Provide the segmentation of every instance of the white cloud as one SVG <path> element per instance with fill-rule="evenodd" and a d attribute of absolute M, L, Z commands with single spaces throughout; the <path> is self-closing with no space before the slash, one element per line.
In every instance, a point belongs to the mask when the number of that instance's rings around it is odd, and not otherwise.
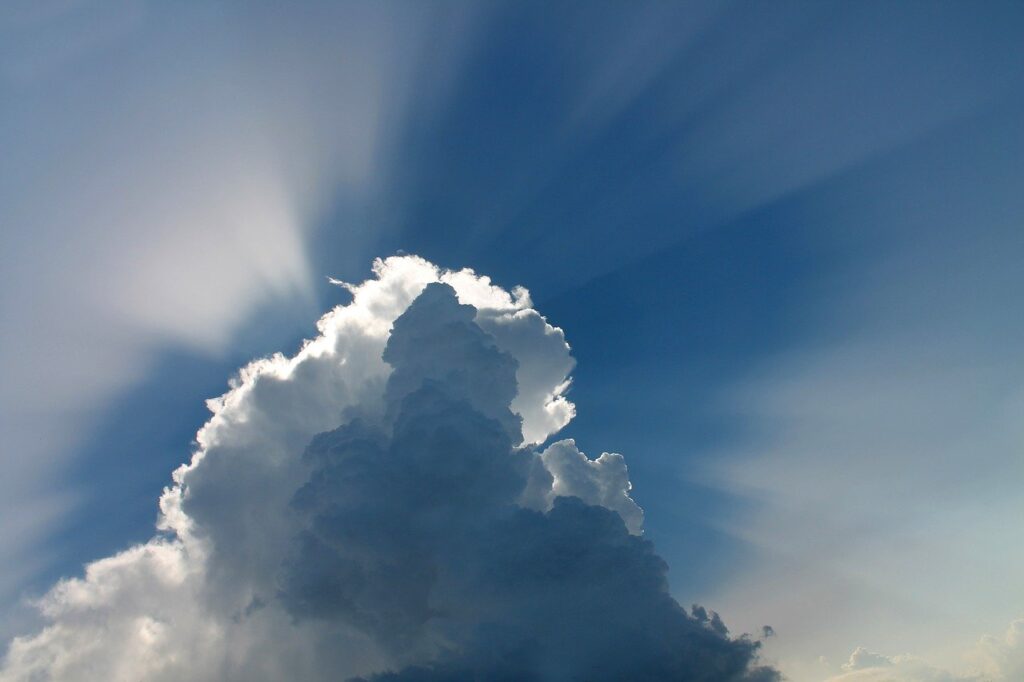
<path fill-rule="evenodd" d="M 981 640 L 973 653 L 973 657 L 985 675 L 991 676 L 993 679 L 1011 681 L 1024 679 L 1024 619 L 1019 619 L 1012 622 L 1002 637 L 986 636 Z"/>
<path fill-rule="evenodd" d="M 758 646 L 747 639 L 729 640 L 719 618 L 700 610 L 689 616 L 668 597 L 663 565 L 645 541 L 625 531 L 639 532 L 643 513 L 628 496 L 630 485 L 622 457 L 609 453 L 591 461 L 565 440 L 540 453 L 518 447 L 520 422 L 526 443 L 543 441 L 567 421 L 573 410 L 562 394 L 572 364 L 563 335 L 531 309 L 525 289 L 511 295 L 468 270 L 448 272 L 410 255 L 375 262 L 375 279 L 350 287 L 354 300 L 322 317 L 318 335 L 291 358 L 277 355 L 253 362 L 240 372 L 229 392 L 209 403 L 213 415 L 197 436 L 198 450 L 160 500 L 162 533 L 146 544 L 88 565 L 84 577 L 61 581 L 40 603 L 44 629 L 11 642 L 0 680 L 225 680 L 336 679 L 415 664 L 437 666 L 434 673 L 481 666 L 481 652 L 513 645 L 526 634 L 546 633 L 529 664 L 583 670 L 608 654 L 603 674 L 637 665 L 630 652 L 648 663 L 679 647 L 677 636 L 716 660 L 733 679 L 774 680 L 771 670 L 747 670 Z M 546 516 L 512 504 L 528 479 Z M 624 617 L 629 627 L 664 629 L 635 640 L 616 634 Z M 432 281 L 450 284 L 463 305 L 447 302 L 442 284 L 410 306 Z M 610 522 L 616 515 L 557 497 L 570 494 L 618 512 L 626 523 Z M 524 574 L 508 583 L 496 573 L 518 562 Z M 507 545 L 491 546 L 501 533 L 511 534 Z M 512 373 L 525 379 L 517 397 Z M 700 659 L 683 658 L 670 664 L 688 666 Z M 426 564 L 420 554 L 424 547 L 434 548 Z M 563 404 L 560 416 L 544 407 Z M 566 657 L 566 638 L 577 640 Z"/>
<path fill-rule="evenodd" d="M 863 647 L 856 648 L 845 663 L 840 666 L 840 672 L 828 678 L 827 682 L 1015 682 L 1021 679 L 1024 672 L 1024 620 L 1014 620 L 1002 637 L 984 636 L 974 648 L 964 653 L 964 662 L 956 672 L 932 665 L 920 658 L 909 654 L 890 656 L 871 651 Z"/>
<path fill-rule="evenodd" d="M 960 676 L 929 665 L 920 659 L 907 655 L 899 655 L 890 657 L 859 647 L 851 655 L 848 661 L 841 666 L 843 673 L 829 678 L 828 682 L 978 682 L 978 678 Z"/>
<path fill-rule="evenodd" d="M 629 496 L 631 486 L 624 458 L 618 453 L 603 453 L 593 461 L 576 448 L 574 440 L 566 439 L 552 444 L 539 455 L 554 480 L 548 493 L 548 506 L 556 496 L 575 496 L 590 504 L 600 505 L 615 511 L 622 517 L 631 533 L 641 533 L 644 512 Z"/>

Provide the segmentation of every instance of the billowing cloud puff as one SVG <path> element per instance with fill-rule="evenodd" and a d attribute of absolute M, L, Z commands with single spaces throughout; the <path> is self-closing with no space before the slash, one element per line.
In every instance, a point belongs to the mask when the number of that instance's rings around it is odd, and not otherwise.
<path fill-rule="evenodd" d="M 837 676 L 830 678 L 830 682 L 980 682 L 980 678 L 959 676 L 945 670 L 931 666 L 921 659 L 908 655 L 886 656 L 858 646 L 851 655 L 848 661 L 841 666 L 843 673 Z"/>
<path fill-rule="evenodd" d="M 697 606 L 688 613 L 668 594 L 665 565 L 641 534 L 642 512 L 632 499 L 624 458 L 608 452 L 591 461 L 569 440 L 536 449 L 573 417 L 573 407 L 564 396 L 573 363 L 562 333 L 532 309 L 526 290 L 507 292 L 468 270 L 450 273 L 412 256 L 377 261 L 374 280 L 349 287 L 354 299 L 321 318 L 318 335 L 291 358 L 276 355 L 243 368 L 227 394 L 209 404 L 214 414 L 197 436 L 198 449 L 161 498 L 160 535 L 146 544 L 89 565 L 84 577 L 60 582 L 40 603 L 45 629 L 11 643 L 0 674 L 1 680 L 340 680 L 357 678 L 379 680 L 687 680 L 748 682 L 779 679 L 773 670 L 756 665 L 757 642 L 730 636 L 718 616 Z"/>
<path fill-rule="evenodd" d="M 643 520 L 643 511 L 628 495 L 631 486 L 624 458 L 617 453 L 604 453 L 595 460 L 590 459 L 576 448 L 574 441 L 567 439 L 553 444 L 539 454 L 545 468 L 553 478 L 552 484 L 544 493 L 547 499 L 552 501 L 557 497 L 575 496 L 590 504 L 603 506 L 617 512 L 632 533 L 640 533 Z"/>
<path fill-rule="evenodd" d="M 829 678 L 828 682 L 1015 682 L 1024 678 L 1024 620 L 1014 620 L 1002 637 L 984 636 L 973 651 L 968 652 L 970 671 L 954 672 L 931 665 L 918 657 L 907 655 L 888 656 L 859 647 L 852 653 L 848 661 L 841 666 L 842 674 Z"/>
<path fill-rule="evenodd" d="M 1002 637 L 987 636 L 982 638 L 977 648 L 976 657 L 987 674 L 996 679 L 1011 680 L 1019 680 L 1024 679 L 1024 619 L 1019 619 L 1012 622 Z"/>

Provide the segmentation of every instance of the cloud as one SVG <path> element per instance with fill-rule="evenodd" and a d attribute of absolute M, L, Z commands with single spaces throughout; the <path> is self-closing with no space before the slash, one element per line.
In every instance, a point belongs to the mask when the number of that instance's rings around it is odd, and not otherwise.
<path fill-rule="evenodd" d="M 624 458 L 617 453 L 604 453 L 593 461 L 576 448 L 574 441 L 568 439 L 553 444 L 540 454 L 544 466 L 553 478 L 550 490 L 544 493 L 549 501 L 560 496 L 577 497 L 590 504 L 601 505 L 617 512 L 631 532 L 639 534 L 643 520 L 643 510 L 628 496 L 631 487 Z"/>
<path fill-rule="evenodd" d="M 981 678 L 973 677 L 963 677 L 930 665 L 918 658 L 907 655 L 899 655 L 890 657 L 858 647 L 851 655 L 848 661 L 840 667 L 844 671 L 840 675 L 829 678 L 828 682 L 977 682 Z"/>
<path fill-rule="evenodd" d="M 1024 619 L 1017 619 L 1012 622 L 1002 637 L 987 636 L 983 637 L 973 653 L 973 657 L 986 674 L 996 679 L 1005 680 L 1015 680 L 1024 679 Z"/>
<path fill-rule="evenodd" d="M 863 647 L 856 648 L 850 656 L 847 662 L 840 666 L 841 673 L 831 677 L 825 682 L 1013 682 L 1021 679 L 1024 674 L 1024 620 L 1014 620 L 1002 637 L 984 636 L 965 657 L 970 662 L 964 667 L 970 669 L 959 673 L 935 666 L 918 657 L 906 654 L 889 656 L 871 651 Z"/>
<path fill-rule="evenodd" d="M 253 362 L 241 371 L 226 394 L 209 402 L 213 415 L 197 436 L 198 449 L 163 495 L 157 538 L 87 566 L 84 577 L 59 582 L 38 605 L 46 624 L 40 632 L 11 641 L 0 680 L 53 679 L 67 680 L 486 679 L 675 679 L 748 682 L 779 679 L 774 670 L 757 666 L 758 641 L 731 637 L 720 618 L 702 608 L 684 609 L 668 594 L 665 564 L 642 534 L 642 512 L 632 499 L 624 459 L 608 452 L 591 461 L 570 440 L 536 448 L 569 421 L 574 409 L 564 395 L 572 362 L 563 334 L 532 309 L 526 290 L 505 291 L 470 270 L 444 271 L 417 257 L 403 256 L 375 262 L 375 279 L 349 287 L 354 300 L 322 317 L 318 335 L 291 358 L 277 355 Z"/>

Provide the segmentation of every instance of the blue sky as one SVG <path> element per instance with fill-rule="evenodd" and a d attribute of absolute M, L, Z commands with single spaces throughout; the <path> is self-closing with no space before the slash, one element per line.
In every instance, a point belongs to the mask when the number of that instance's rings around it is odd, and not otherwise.
<path fill-rule="evenodd" d="M 246 361 L 278 350 L 294 354 L 322 312 L 350 298 L 326 278 L 362 282 L 374 257 L 410 252 L 447 268 L 470 267 L 505 287 L 527 286 L 536 309 L 564 330 L 577 362 L 570 394 L 578 415 L 564 430 L 586 453 L 623 452 L 649 537 L 670 566 L 673 595 L 714 608 L 740 631 L 774 625 L 763 655 L 798 682 L 858 672 L 846 659 L 859 645 L 888 657 L 910 655 L 956 673 L 971 669 L 974 643 L 1024 616 L 1024 591 L 1019 580 L 1024 381 L 1020 301 L 1024 286 L 1024 6 L 997 2 L 630 3 L 162 4 L 131 2 L 16 3 L 0 12 L 0 191 L 4 450 L 0 502 L 5 639 L 36 622 L 24 601 L 89 562 L 151 537 L 157 500 L 208 415 L 205 404 Z"/>

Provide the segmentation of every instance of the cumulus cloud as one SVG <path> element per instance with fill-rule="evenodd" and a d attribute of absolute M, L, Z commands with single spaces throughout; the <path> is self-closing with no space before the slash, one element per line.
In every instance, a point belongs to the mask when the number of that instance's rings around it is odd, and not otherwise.
<path fill-rule="evenodd" d="M 986 636 L 980 642 L 975 652 L 975 656 L 987 674 L 998 679 L 1013 680 L 1024 679 L 1024 619 L 1018 619 L 1012 622 L 1002 637 Z"/>
<path fill-rule="evenodd" d="M 979 682 L 981 678 L 960 676 L 928 664 L 919 658 L 907 655 L 888 656 L 871 651 L 863 647 L 859 647 L 852 652 L 848 661 L 841 666 L 842 673 L 830 678 L 829 682 Z"/>
<path fill-rule="evenodd" d="M 592 461 L 568 439 L 538 448 L 571 419 L 574 407 L 565 397 L 572 361 L 563 334 L 532 309 L 526 290 L 505 291 L 471 271 L 446 272 L 419 258 L 406 256 L 375 262 L 375 279 L 349 287 L 354 300 L 322 317 L 318 336 L 290 358 L 279 355 L 253 362 L 241 371 L 226 394 L 209 402 L 213 415 L 197 436 L 198 449 L 160 499 L 159 535 L 148 543 L 87 566 L 84 577 L 59 582 L 39 604 L 47 624 L 40 632 L 11 641 L 0 680 L 275 680 L 279 679 L 460 680 L 674 679 L 747 682 L 777 680 L 777 672 L 757 664 L 757 641 L 731 636 L 719 617 L 701 607 L 685 610 L 667 592 L 666 566 L 642 534 L 642 512 L 632 499 L 623 456 L 606 452 Z"/>
<path fill-rule="evenodd" d="M 1024 678 L 1024 620 L 1014 620 L 1002 637 L 984 636 L 966 656 L 969 662 L 964 668 L 971 668 L 960 673 L 932 665 L 918 657 L 906 654 L 888 656 L 858 646 L 841 668 L 841 673 L 829 678 L 828 682 L 1013 682 Z"/>
<path fill-rule="evenodd" d="M 539 454 L 545 468 L 553 478 L 551 486 L 543 492 L 549 504 L 557 497 L 577 497 L 590 504 L 603 506 L 617 512 L 631 532 L 639 534 L 643 520 L 643 511 L 629 496 L 631 485 L 623 456 L 616 453 L 604 453 L 594 460 L 589 459 L 585 454 L 578 450 L 573 440 L 567 439 L 553 444 Z"/>

